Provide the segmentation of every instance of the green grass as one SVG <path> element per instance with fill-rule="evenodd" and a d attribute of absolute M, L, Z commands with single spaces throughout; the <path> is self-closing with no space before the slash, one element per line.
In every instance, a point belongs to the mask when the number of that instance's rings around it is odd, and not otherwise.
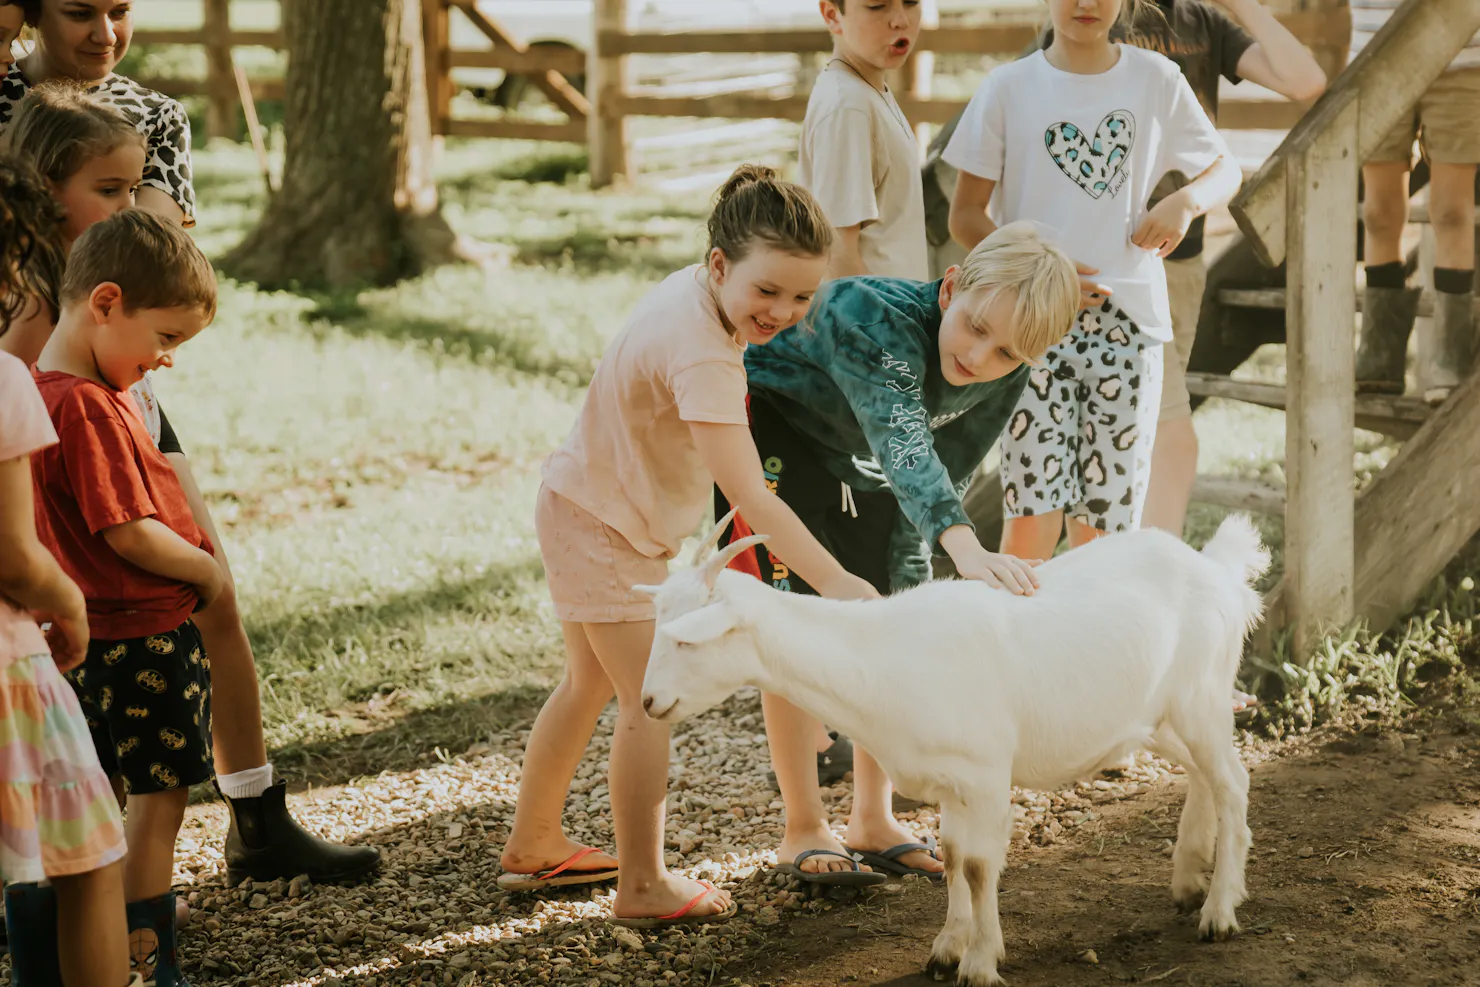
<path fill-rule="evenodd" d="M 511 248 L 508 266 L 487 275 L 466 267 L 444 268 L 391 289 L 329 295 L 267 293 L 225 282 L 217 324 L 181 352 L 176 369 L 160 375 L 159 390 L 189 452 L 230 552 L 262 677 L 268 738 L 278 762 L 325 781 L 416 764 L 438 748 L 460 751 L 494 730 L 530 716 L 559 673 L 564 653 L 543 584 L 531 519 L 539 462 L 566 435 L 601 350 L 638 299 L 662 276 L 700 256 L 707 196 L 638 190 L 592 193 L 565 146 L 451 141 L 440 170 L 448 215 L 459 229 Z M 1198 416 L 1203 472 L 1283 479 L 1284 417 L 1275 411 L 1212 401 Z M 262 186 L 249 150 L 217 144 L 198 153 L 202 245 L 217 256 L 241 238 L 262 206 Z M 1363 435 L 1357 481 L 1385 462 L 1397 446 Z M 1284 352 L 1269 346 L 1241 373 L 1279 381 Z M 1414 632 L 1452 651 L 1470 639 L 1468 607 L 1462 627 Z M 1223 511 L 1197 507 L 1188 533 L 1195 544 L 1210 535 Z M 1277 557 L 1283 534 L 1278 519 L 1260 518 Z M 1362 654 L 1377 654 L 1388 644 L 1364 639 Z"/>
<path fill-rule="evenodd" d="M 652 194 L 593 194 L 575 177 L 552 181 L 568 151 L 555 146 L 453 143 L 445 160 L 447 210 L 460 229 L 513 247 L 509 265 L 487 276 L 470 267 L 442 269 L 394 289 L 325 295 L 267 293 L 225 281 L 218 319 L 157 382 L 227 542 L 261 672 L 269 740 L 283 760 L 317 756 L 338 776 L 414 759 L 438 745 L 468 744 L 511 717 L 525 716 L 557 674 L 564 656 L 543 586 L 531 519 L 540 460 L 566 435 L 596 362 L 627 311 L 656 280 L 699 255 L 705 200 Z M 261 206 L 261 186 L 249 151 L 219 144 L 198 154 L 202 246 L 217 256 L 244 235 Z"/>

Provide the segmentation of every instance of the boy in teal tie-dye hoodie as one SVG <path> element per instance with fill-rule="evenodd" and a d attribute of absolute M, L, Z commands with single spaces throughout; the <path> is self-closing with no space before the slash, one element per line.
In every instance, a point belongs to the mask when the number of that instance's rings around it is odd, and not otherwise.
<path fill-rule="evenodd" d="M 870 581 L 882 593 L 906 589 L 929 578 L 931 554 L 949 556 L 962 576 L 1025 595 L 1037 586 L 1032 563 L 989 551 L 980 544 L 959 499 L 972 475 L 1002 433 L 1027 382 L 1027 367 L 1070 330 L 1080 300 L 1074 263 L 1032 223 L 1005 225 L 935 283 L 880 277 L 845 278 L 826 285 L 798 330 L 746 353 L 751 429 L 770 485 L 844 567 Z M 819 872 L 800 866 L 807 857 L 844 850 L 830 834 L 813 767 L 815 724 L 807 728 L 779 697 L 765 697 L 774 766 L 786 806 L 787 831 L 780 849 L 782 868 L 810 882 L 857 883 L 853 862 L 837 858 Z M 929 846 L 916 843 L 891 815 L 889 780 L 866 753 L 855 750 L 855 795 L 847 846 L 875 870 L 940 876 Z M 815 592 L 761 545 L 732 564 L 786 592 Z M 743 518 L 737 518 L 725 541 L 751 533 Z M 718 516 L 730 507 L 716 492 Z"/>

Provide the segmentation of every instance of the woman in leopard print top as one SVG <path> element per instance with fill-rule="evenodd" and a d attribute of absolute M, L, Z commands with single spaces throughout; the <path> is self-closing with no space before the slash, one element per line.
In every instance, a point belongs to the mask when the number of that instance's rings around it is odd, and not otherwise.
<path fill-rule="evenodd" d="M 189 118 L 180 103 L 113 72 L 128 50 L 132 34 L 132 5 L 121 0 L 23 0 L 20 4 L 40 39 L 34 50 L 11 65 L 0 82 L 0 131 L 8 124 L 15 106 L 32 86 L 53 78 L 68 77 L 87 84 L 98 99 L 126 115 L 148 142 L 143 185 L 137 194 L 137 205 L 192 227 L 195 223 L 195 203 L 190 152 L 191 140 Z"/>

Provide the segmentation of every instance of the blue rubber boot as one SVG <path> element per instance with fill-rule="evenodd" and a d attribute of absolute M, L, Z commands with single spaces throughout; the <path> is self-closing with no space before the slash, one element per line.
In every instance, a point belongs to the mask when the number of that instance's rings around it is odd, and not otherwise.
<path fill-rule="evenodd" d="M 54 888 L 32 884 L 12 884 L 5 887 L 5 922 L 9 943 L 12 987 L 63 987 L 59 958 L 57 904 Z"/>
<path fill-rule="evenodd" d="M 155 898 L 132 902 L 126 905 L 132 971 L 140 975 L 146 984 L 156 987 L 191 987 L 178 965 L 176 914 L 176 895 L 172 891 Z"/>

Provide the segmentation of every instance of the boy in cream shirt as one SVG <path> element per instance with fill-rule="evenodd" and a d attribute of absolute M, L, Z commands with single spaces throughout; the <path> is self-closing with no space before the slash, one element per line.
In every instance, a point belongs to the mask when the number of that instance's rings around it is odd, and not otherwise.
<path fill-rule="evenodd" d="M 869 275 L 926 281 L 930 278 L 920 157 L 916 137 L 887 84 L 886 73 L 903 65 L 919 35 L 924 4 L 915 0 L 820 0 L 821 13 L 834 41 L 833 55 L 813 86 L 802 128 L 799 152 L 799 183 L 813 193 L 836 232 L 828 268 L 828 278 Z M 818 779 L 829 785 L 855 768 L 851 744 L 817 726 L 803 727 L 810 719 L 798 709 L 796 729 L 817 729 Z M 860 767 L 867 781 L 883 791 L 874 804 L 889 804 L 890 784 L 869 757 Z M 904 854 L 902 863 L 938 874 L 939 862 L 924 850 Z M 890 817 L 876 820 L 880 836 L 896 832 L 901 843 L 911 840 Z M 823 873 L 844 871 L 844 864 L 834 862 L 821 865 Z"/>
<path fill-rule="evenodd" d="M 922 181 L 915 135 L 886 83 L 886 71 L 900 67 L 915 45 L 921 26 L 922 4 L 896 0 L 881 4 L 855 0 L 820 0 L 821 11 L 834 41 L 833 56 L 813 87 L 802 129 L 799 160 L 799 183 L 813 193 L 838 233 L 830 260 L 830 277 L 868 274 L 926 281 L 929 277 Z"/>

